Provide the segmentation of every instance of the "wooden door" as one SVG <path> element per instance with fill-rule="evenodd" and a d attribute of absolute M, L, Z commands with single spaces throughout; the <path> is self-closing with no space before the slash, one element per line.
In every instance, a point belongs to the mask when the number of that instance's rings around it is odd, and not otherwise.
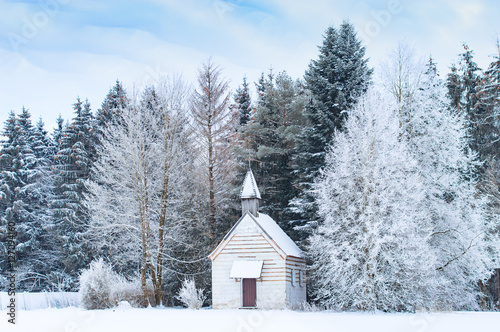
<path fill-rule="evenodd" d="M 243 307 L 255 307 L 256 305 L 256 279 L 254 278 L 244 278 L 242 282 L 243 283 L 242 287 L 243 287 L 242 293 L 243 297 Z"/>

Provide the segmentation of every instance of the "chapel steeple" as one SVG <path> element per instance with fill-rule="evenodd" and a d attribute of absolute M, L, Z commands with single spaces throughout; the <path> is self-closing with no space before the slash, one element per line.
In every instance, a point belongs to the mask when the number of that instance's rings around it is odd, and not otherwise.
<path fill-rule="evenodd" d="M 249 169 L 246 175 L 241 191 L 240 196 L 242 204 L 242 214 L 244 214 L 248 211 L 249 212 L 256 217 L 258 217 L 259 206 L 259 202 L 261 198 L 260 193 L 251 169 Z"/>

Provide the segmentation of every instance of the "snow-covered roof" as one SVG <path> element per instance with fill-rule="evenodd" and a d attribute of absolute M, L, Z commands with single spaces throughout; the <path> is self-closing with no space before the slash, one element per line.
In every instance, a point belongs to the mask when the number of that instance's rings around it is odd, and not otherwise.
<path fill-rule="evenodd" d="M 269 216 L 260 212 L 258 217 L 253 216 L 250 212 L 246 212 L 231 229 L 226 235 L 223 240 L 208 257 L 213 260 L 223 249 L 231 239 L 231 235 L 235 232 L 239 225 L 246 224 L 250 220 L 256 224 L 270 240 L 272 240 L 279 249 L 287 256 L 292 256 L 300 258 L 304 258 L 304 254 L 294 242 L 279 226 L 270 216 Z"/>
<path fill-rule="evenodd" d="M 252 216 L 262 228 L 275 242 L 285 253 L 287 256 L 304 257 L 303 253 L 299 247 L 295 243 L 281 228 L 271 217 L 260 212 L 258 217 Z"/>
<path fill-rule="evenodd" d="M 256 198 L 261 199 L 260 193 L 256 183 L 255 179 L 251 170 L 249 168 L 249 170 L 246 175 L 242 188 L 240 195 L 240 198 L 244 199 L 251 198 Z"/>
<path fill-rule="evenodd" d="M 230 278 L 260 278 L 263 264 L 263 261 L 235 260 L 233 262 L 230 274 Z"/>

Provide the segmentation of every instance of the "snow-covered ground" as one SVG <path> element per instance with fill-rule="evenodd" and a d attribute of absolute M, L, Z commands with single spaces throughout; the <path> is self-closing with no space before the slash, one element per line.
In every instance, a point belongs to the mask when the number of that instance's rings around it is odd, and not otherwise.
<path fill-rule="evenodd" d="M 196 331 L 214 331 L 221 332 L 230 331 L 241 332 L 262 331 L 283 332 L 300 331 L 342 331 L 427 332 L 496 331 L 500 325 L 500 313 L 486 312 L 467 312 L 408 314 L 374 314 L 318 312 L 300 312 L 287 310 L 277 311 L 243 310 L 197 310 L 165 308 L 133 309 L 129 307 L 88 311 L 73 307 L 59 309 L 47 309 L 17 312 L 17 325 L 8 324 L 5 310 L 0 312 L 0 331 L 53 332 L 66 332 L 157 331 L 181 332 Z"/>
<path fill-rule="evenodd" d="M 23 310 L 30 310 L 52 308 L 63 308 L 72 306 L 79 307 L 79 297 L 77 292 L 42 292 L 38 293 L 18 292 L 16 295 L 16 308 Z M 0 310 L 5 310 L 7 306 L 10 302 L 10 298 L 6 292 L 0 292 Z"/>

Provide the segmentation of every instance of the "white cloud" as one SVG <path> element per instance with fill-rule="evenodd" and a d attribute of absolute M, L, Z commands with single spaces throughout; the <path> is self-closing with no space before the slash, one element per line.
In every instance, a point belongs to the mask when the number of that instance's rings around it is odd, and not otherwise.
<path fill-rule="evenodd" d="M 66 118 L 72 117 L 71 106 L 78 95 L 83 98 L 88 97 L 94 110 L 99 107 L 109 89 L 118 78 L 128 87 L 145 82 L 153 82 L 155 77 L 162 74 L 182 73 L 187 80 L 194 81 L 196 68 L 211 55 L 221 65 L 226 76 L 232 80 L 232 87 L 236 89 L 245 73 L 250 82 L 257 81 L 260 74 L 271 66 L 277 71 L 286 70 L 294 77 L 301 77 L 310 60 L 317 57 L 317 47 L 322 41 L 322 34 L 330 24 L 338 25 L 346 17 L 363 32 L 369 23 L 378 22 L 373 13 L 388 10 L 386 1 L 363 1 L 347 2 L 320 0 L 313 2 L 280 0 L 264 1 L 234 1 L 230 4 L 221 0 L 207 1 L 176 1 L 148 0 L 149 7 L 126 0 L 131 9 L 129 21 L 115 21 L 110 28 L 106 18 L 113 19 L 117 8 L 123 9 L 122 2 L 72 1 L 52 20 L 17 54 L 5 42 L 5 33 L 20 30 L 23 17 L 28 17 L 37 9 L 24 4 L 6 3 L 11 12 L 0 11 L 0 49 L 0 122 L 4 121 L 10 109 L 19 111 L 23 104 L 30 109 L 36 118 L 41 114 L 51 129 L 59 112 Z M 499 9 L 493 2 L 445 1 L 418 1 L 401 0 L 403 10 L 392 16 L 389 23 L 383 26 L 367 47 L 367 55 L 372 58 L 371 65 L 375 66 L 399 40 L 404 38 L 424 55 L 432 53 L 440 65 L 442 75 L 461 50 L 460 41 L 467 41 L 476 53 L 479 64 L 485 68 L 490 60 L 486 56 L 494 51 L 491 35 L 500 29 L 498 21 Z M 140 16 L 143 23 L 152 18 L 147 26 L 134 22 L 134 15 Z M 154 7 L 159 13 L 146 12 Z M 158 20 L 163 14 L 166 19 Z"/>

